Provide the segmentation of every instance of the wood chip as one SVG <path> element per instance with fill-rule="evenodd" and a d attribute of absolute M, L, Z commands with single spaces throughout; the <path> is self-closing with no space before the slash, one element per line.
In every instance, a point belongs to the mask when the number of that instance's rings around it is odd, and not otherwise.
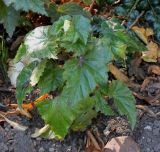
<path fill-rule="evenodd" d="M 138 145 L 131 137 L 127 136 L 119 136 L 121 137 L 112 138 L 111 141 L 110 141 L 105 145 L 104 150 L 105 148 L 104 152 L 140 152 L 140 149 Z"/>

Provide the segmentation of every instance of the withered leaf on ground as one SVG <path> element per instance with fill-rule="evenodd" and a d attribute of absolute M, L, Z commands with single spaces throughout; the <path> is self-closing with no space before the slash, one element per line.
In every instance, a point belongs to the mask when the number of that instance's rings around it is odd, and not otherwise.
<path fill-rule="evenodd" d="M 147 62 L 157 62 L 158 54 L 158 49 L 159 49 L 157 44 L 151 41 L 151 43 L 150 41 L 147 45 L 148 51 L 144 52 L 143 51 L 142 59 Z"/>
<path fill-rule="evenodd" d="M 151 65 L 150 67 L 149 65 L 148 72 L 150 73 L 157 74 L 155 75 L 160 75 L 160 66 L 156 65 Z"/>

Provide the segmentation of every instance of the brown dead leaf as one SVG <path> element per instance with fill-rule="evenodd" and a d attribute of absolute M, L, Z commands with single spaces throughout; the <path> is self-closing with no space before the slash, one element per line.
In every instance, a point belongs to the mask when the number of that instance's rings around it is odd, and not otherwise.
<path fill-rule="evenodd" d="M 105 152 L 140 152 L 140 149 L 138 145 L 131 137 L 127 136 L 119 136 L 121 137 L 117 137 L 110 139 L 112 140 L 108 142 L 104 148 L 105 150 Z"/>
<path fill-rule="evenodd" d="M 148 37 L 154 35 L 153 29 L 149 28 L 146 28 L 145 35 Z"/>
<path fill-rule="evenodd" d="M 133 26 L 132 29 L 141 40 L 146 44 L 148 43 L 147 37 L 148 38 L 146 35 L 146 31 L 144 27 L 141 27 Z"/>
<path fill-rule="evenodd" d="M 159 105 L 160 103 L 157 99 L 155 100 L 156 97 L 144 96 L 141 95 L 136 93 L 137 92 L 133 92 L 133 95 L 139 99 L 143 100 L 150 104 L 151 105 Z"/>
<path fill-rule="evenodd" d="M 155 75 L 160 75 L 160 66 L 155 65 L 151 65 L 150 67 L 149 65 L 148 72 L 150 73 L 157 74 Z"/>
<path fill-rule="evenodd" d="M 145 112 L 149 113 L 151 115 L 149 116 L 156 117 L 156 114 L 150 109 L 146 106 L 142 105 L 136 105 L 136 108 L 143 110 Z"/>
<path fill-rule="evenodd" d="M 101 152 L 102 150 L 100 146 L 99 145 L 99 144 L 94 136 L 91 132 L 92 131 L 87 131 L 87 137 L 88 135 L 87 141 L 86 148 L 85 152 Z"/>
<path fill-rule="evenodd" d="M 115 66 L 113 64 L 109 64 L 108 67 L 109 67 L 109 71 L 113 74 L 115 78 L 124 82 L 127 83 L 129 82 L 129 78 L 124 74 Z"/>
<path fill-rule="evenodd" d="M 158 54 L 158 49 L 159 49 L 157 44 L 151 41 L 151 43 L 150 41 L 147 45 L 148 51 L 144 52 L 143 51 L 142 59 L 147 62 L 157 62 Z"/>
<path fill-rule="evenodd" d="M 127 84 L 129 87 L 134 88 L 136 88 L 134 89 L 141 87 L 139 85 L 134 83 L 122 72 L 115 66 L 111 63 L 108 65 L 109 70 L 114 76 L 117 80 L 119 80 Z"/>
<path fill-rule="evenodd" d="M 149 86 L 147 85 L 151 82 L 149 81 L 156 80 L 156 78 L 154 77 L 146 77 L 143 82 L 141 86 L 141 91 L 140 89 L 141 92 L 145 90 L 144 89 L 147 87 L 145 86 Z"/>

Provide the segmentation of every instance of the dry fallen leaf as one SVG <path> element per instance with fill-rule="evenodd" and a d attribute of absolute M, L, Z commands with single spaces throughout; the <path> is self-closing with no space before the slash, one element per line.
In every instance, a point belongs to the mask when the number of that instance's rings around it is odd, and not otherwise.
<path fill-rule="evenodd" d="M 14 128 L 21 131 L 24 131 L 29 127 L 25 126 L 24 126 L 16 122 L 10 120 L 4 116 L 5 115 L 0 114 L 1 117 L 5 119 L 4 120 L 8 123 Z"/>
<path fill-rule="evenodd" d="M 149 28 L 146 28 L 145 35 L 148 37 L 154 35 L 153 29 Z"/>
<path fill-rule="evenodd" d="M 40 129 L 36 129 L 35 131 L 31 136 L 32 138 L 36 138 L 39 137 L 48 131 L 49 127 L 50 129 L 49 125 L 45 125 L 44 127 Z M 55 135 L 52 134 L 52 138 L 51 135 L 49 139 L 51 139 L 55 138 Z"/>
<path fill-rule="evenodd" d="M 140 92 L 141 90 L 141 92 L 145 90 L 145 89 L 152 80 L 156 80 L 156 78 L 154 77 L 146 77 L 143 82 L 141 86 Z"/>
<path fill-rule="evenodd" d="M 105 150 L 105 152 L 112 152 L 110 151 L 115 152 L 140 152 L 140 149 L 138 145 L 131 137 L 127 136 L 119 136 L 121 137 L 117 137 L 110 139 L 112 140 L 108 142 L 104 148 Z"/>
<path fill-rule="evenodd" d="M 132 29 L 141 40 L 146 44 L 148 43 L 147 37 L 148 38 L 146 35 L 146 31 L 145 28 L 141 27 L 133 26 Z"/>
<path fill-rule="evenodd" d="M 148 51 L 144 52 L 143 51 L 142 59 L 147 62 L 157 62 L 158 54 L 158 45 L 155 43 L 151 41 L 151 43 L 150 41 L 147 45 Z"/>
<path fill-rule="evenodd" d="M 102 150 L 99 145 L 99 144 L 93 134 L 89 131 L 87 131 L 87 135 L 88 135 L 86 147 L 85 152 L 101 152 Z"/>
<path fill-rule="evenodd" d="M 149 65 L 148 72 L 150 73 L 157 74 L 155 75 L 160 75 L 160 66 L 155 65 L 151 65 L 150 67 Z"/>

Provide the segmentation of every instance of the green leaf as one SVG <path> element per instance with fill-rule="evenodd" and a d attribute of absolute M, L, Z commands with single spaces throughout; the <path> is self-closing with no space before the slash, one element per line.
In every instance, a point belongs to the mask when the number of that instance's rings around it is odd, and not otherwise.
<path fill-rule="evenodd" d="M 86 18 L 81 15 L 75 15 L 70 22 L 71 22 L 69 26 L 68 31 L 67 29 L 64 35 L 63 40 L 64 41 L 68 41 L 74 43 L 79 39 L 86 44 L 91 30 L 90 20 Z M 65 21 L 64 24 L 65 26 Z"/>
<path fill-rule="evenodd" d="M 122 114 L 123 114 L 127 116 L 129 120 L 130 124 L 131 122 L 132 129 L 133 129 L 136 123 L 136 113 L 135 100 L 131 92 L 127 87 L 127 86 L 120 81 L 116 80 L 114 81 L 112 81 L 112 83 L 109 87 L 108 91 L 108 95 L 111 97 L 113 97 L 115 105 L 116 105 L 121 115 Z"/>
<path fill-rule="evenodd" d="M 73 17 L 73 22 L 75 29 L 78 33 L 80 36 L 82 41 L 86 44 L 88 39 L 89 33 L 91 30 L 90 20 L 86 18 L 81 15 L 78 15 Z"/>
<path fill-rule="evenodd" d="M 92 51 L 92 49 L 88 51 L 88 52 L 85 56 L 81 56 L 77 59 L 73 59 L 65 63 L 64 68 L 65 70 L 63 75 L 65 80 L 67 81 L 62 93 L 62 96 L 64 96 L 66 100 L 66 102 L 74 104 L 78 102 L 80 100 L 88 96 L 95 88 L 98 83 L 102 83 L 107 82 L 107 69 L 106 64 L 110 61 L 110 57 L 108 57 L 108 54 L 106 50 L 101 46 L 99 42 L 96 43 L 98 43 Z"/>
<path fill-rule="evenodd" d="M 5 31 L 9 34 L 10 38 L 12 36 L 16 26 L 18 25 L 18 20 L 19 22 L 20 15 L 19 11 L 16 11 L 12 6 L 8 7 L 4 4 L 2 0 L 0 0 L 0 23 L 2 23 L 3 24 L 5 29 L 7 30 Z"/>
<path fill-rule="evenodd" d="M 5 4 L 8 6 L 13 5 L 16 10 L 20 10 L 27 11 L 25 12 L 31 11 L 45 15 L 47 15 L 46 11 L 45 10 L 44 5 L 45 1 L 43 0 L 20 0 L 22 1 L 16 0 L 4 0 Z"/>
<path fill-rule="evenodd" d="M 71 108 L 68 104 L 62 102 L 62 100 L 58 97 L 53 100 L 49 100 L 42 102 L 38 104 L 37 103 L 38 110 L 45 122 L 45 123 L 49 124 L 51 128 L 54 132 L 56 137 L 60 139 L 64 138 L 67 133 L 68 133 L 68 129 L 69 129 L 72 123 L 76 116 L 72 109 Z"/>
<path fill-rule="evenodd" d="M 15 64 L 16 63 L 19 62 L 26 53 L 26 49 L 24 43 L 22 43 L 18 49 L 17 53 L 14 59 Z"/>
<path fill-rule="evenodd" d="M 71 2 L 67 3 L 63 3 L 65 4 L 59 6 L 57 10 L 58 12 L 64 14 L 73 16 L 74 15 L 82 15 L 88 18 L 92 17 L 90 16 L 92 15 L 88 12 L 83 10 L 83 8 L 79 5 L 75 3 L 69 3 Z"/>
<path fill-rule="evenodd" d="M 76 121 L 75 119 L 71 127 L 73 129 L 71 130 L 78 131 L 79 130 L 84 131 L 87 127 L 87 126 L 91 124 L 93 122 L 91 120 L 97 116 L 97 112 L 96 111 L 92 109 L 88 109 L 88 111 L 84 111 L 86 112 L 80 114 L 76 119 Z"/>
<path fill-rule="evenodd" d="M 110 115 L 108 116 L 112 115 L 110 116 L 114 115 L 114 112 L 104 99 L 100 93 L 101 92 L 97 92 L 95 97 L 94 98 L 96 102 L 95 105 L 95 110 L 98 112 L 100 112 L 107 116 Z"/>
<path fill-rule="evenodd" d="M 37 84 L 41 76 L 42 76 L 47 63 L 47 60 L 42 60 L 44 61 L 41 61 L 33 71 L 30 79 L 30 84 L 33 86 Z"/>
<path fill-rule="evenodd" d="M 18 101 L 17 101 L 20 106 L 22 104 L 26 94 L 31 92 L 33 88 L 32 87 L 30 84 L 30 78 L 32 74 L 32 72 L 37 65 L 38 63 L 39 62 L 35 61 L 31 63 L 27 66 L 25 66 L 17 78 L 16 87 L 16 97 Z"/>
<path fill-rule="evenodd" d="M 95 103 L 94 99 L 87 97 L 89 98 L 85 98 L 87 99 L 81 101 L 77 107 L 76 109 L 78 112 L 78 114 L 75 119 L 71 127 L 72 129 L 72 130 L 76 131 L 80 130 L 84 130 L 87 126 L 91 124 L 91 120 L 95 117 L 96 117 L 97 113 L 94 109 L 93 111 L 93 108 L 95 104 Z"/>
<path fill-rule="evenodd" d="M 63 82 L 62 74 L 63 70 L 62 69 L 51 62 L 47 62 L 47 65 L 45 69 L 44 70 L 43 74 L 40 78 L 40 79 L 38 83 L 38 87 L 41 91 L 41 94 L 50 93 L 48 92 L 53 91 L 57 88 L 60 88 L 63 84 L 64 80 Z"/>
<path fill-rule="evenodd" d="M 120 58 L 124 58 L 124 55 L 128 52 L 126 51 L 130 52 L 141 51 L 147 50 L 146 49 L 143 43 L 137 39 L 138 38 L 132 36 L 131 34 L 127 33 L 127 32 L 124 27 L 120 25 L 120 24 L 117 20 L 113 19 L 109 19 L 111 20 L 104 21 L 102 22 L 101 27 L 101 33 L 104 37 L 106 41 L 109 45 L 109 47 L 112 46 L 112 49 L 115 56 L 115 58 L 120 57 Z"/>
<path fill-rule="evenodd" d="M 54 36 L 51 36 L 49 30 L 51 26 L 40 26 L 42 27 L 38 27 L 29 33 L 27 35 L 25 38 L 24 44 L 26 48 L 26 53 L 30 56 L 36 58 L 51 58 L 56 59 L 58 45 L 56 41 Z"/>
<path fill-rule="evenodd" d="M 43 102 L 41 102 L 37 104 L 38 110 L 44 120 L 47 125 L 48 123 L 57 138 L 62 139 L 65 137 L 68 132 L 69 129 L 73 123 L 76 118 L 79 119 L 78 118 L 86 109 L 90 109 L 92 108 L 94 104 L 94 100 L 93 100 L 89 98 L 84 99 L 74 106 L 72 106 L 64 102 L 65 99 L 61 96 L 56 98 L 52 100 L 47 100 Z M 77 122 L 77 126 L 75 123 L 75 125 L 78 129 L 78 125 L 80 125 L 79 128 L 81 125 L 79 121 L 78 121 Z M 86 125 L 86 121 L 85 121 L 81 123 L 83 124 L 85 122 Z M 91 116 L 90 118 L 92 118 Z M 93 117 L 93 114 L 92 115 Z M 95 117 L 95 114 L 94 115 Z M 89 117 L 88 118 L 89 120 Z"/>

